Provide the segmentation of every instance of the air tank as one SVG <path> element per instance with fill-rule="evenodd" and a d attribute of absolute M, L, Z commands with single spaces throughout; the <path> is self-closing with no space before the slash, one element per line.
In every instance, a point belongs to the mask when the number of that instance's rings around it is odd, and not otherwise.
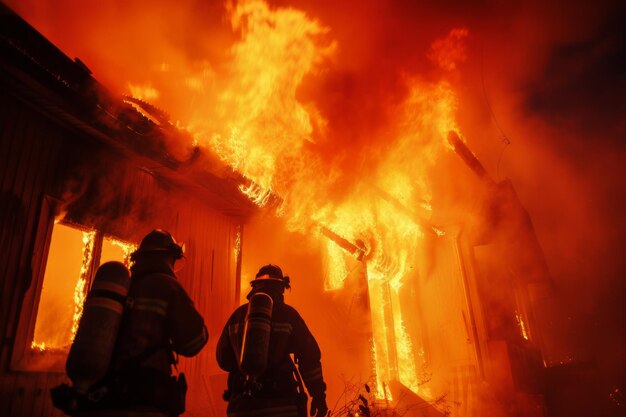
<path fill-rule="evenodd" d="M 67 358 L 66 371 L 76 391 L 80 393 L 86 393 L 93 384 L 101 380 L 108 372 L 112 354 L 115 344 L 130 284 L 130 275 L 128 270 L 121 262 L 108 262 L 101 265 L 96 272 L 91 289 L 85 301 L 83 312 L 75 337 Z"/>
<path fill-rule="evenodd" d="M 250 298 L 246 317 L 239 365 L 242 372 L 252 377 L 258 377 L 266 370 L 269 353 L 269 345 L 271 333 L 271 323 L 273 307 L 273 300 L 268 294 L 260 292 L 255 294 Z"/>

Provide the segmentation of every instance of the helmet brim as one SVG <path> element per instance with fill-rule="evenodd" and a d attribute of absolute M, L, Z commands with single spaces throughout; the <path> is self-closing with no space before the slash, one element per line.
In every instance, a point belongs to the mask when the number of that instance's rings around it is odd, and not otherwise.
<path fill-rule="evenodd" d="M 255 285 L 264 283 L 271 282 L 279 283 L 283 285 L 287 285 L 284 279 L 271 277 L 267 276 L 263 276 L 261 277 L 255 278 L 254 280 L 250 282 L 250 285 L 254 287 Z"/>

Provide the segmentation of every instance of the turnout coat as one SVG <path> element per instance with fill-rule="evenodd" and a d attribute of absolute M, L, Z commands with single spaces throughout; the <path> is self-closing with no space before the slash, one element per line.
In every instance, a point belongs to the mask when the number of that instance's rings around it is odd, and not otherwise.
<path fill-rule="evenodd" d="M 306 413 L 306 403 L 303 408 L 298 397 L 301 393 L 297 392 L 298 383 L 294 373 L 294 363 L 289 355 L 293 355 L 304 384 L 311 397 L 318 398 L 325 398 L 326 385 L 323 379 L 321 363 L 321 354 L 319 346 L 300 315 L 294 308 L 284 303 L 283 293 L 267 288 L 251 290 L 248 299 L 257 292 L 268 293 L 274 301 L 272 314 L 268 364 L 266 372 L 259 378 L 260 388 L 250 396 L 244 393 L 246 376 L 239 370 L 239 357 L 242 345 L 248 303 L 237 308 L 226 323 L 217 344 L 216 353 L 218 364 L 224 370 L 229 372 L 228 389 L 225 399 L 229 400 L 228 415 L 232 417 L 252 417 L 271 416 L 294 417 Z"/>

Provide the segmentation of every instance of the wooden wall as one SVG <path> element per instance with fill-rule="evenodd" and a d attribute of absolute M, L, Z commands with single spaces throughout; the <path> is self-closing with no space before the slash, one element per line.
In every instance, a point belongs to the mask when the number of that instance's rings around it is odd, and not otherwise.
<path fill-rule="evenodd" d="M 167 229 L 187 247 L 186 262 L 178 277 L 205 318 L 210 334 L 210 343 L 197 358 L 181 360 L 180 369 L 186 373 L 190 386 L 187 415 L 212 415 L 224 406 L 217 393 L 225 388 L 225 377 L 217 368 L 214 358 L 215 342 L 237 299 L 237 260 L 235 256 L 236 239 L 241 230 L 241 221 L 221 214 L 214 210 L 206 200 L 159 180 L 147 170 L 136 167 L 133 163 L 46 117 L 41 113 L 6 94 L 0 95 L 0 183 L 2 187 L 0 201 L 0 328 L 2 338 L 0 357 L 0 416 L 55 416 L 63 414 L 52 408 L 48 389 L 64 380 L 64 374 L 48 372 L 19 372 L 11 369 L 10 363 L 17 332 L 23 296 L 34 282 L 32 268 L 34 247 L 43 238 L 37 234 L 44 196 L 48 195 L 67 202 L 68 217 L 85 225 L 137 242 L 146 233 L 155 228 Z"/>
<path fill-rule="evenodd" d="M 59 193 L 54 180 L 58 175 L 60 167 L 57 162 L 60 149 L 64 141 L 62 133 L 48 122 L 38 117 L 33 117 L 33 112 L 4 95 L 0 101 L 0 183 L 2 188 L 0 196 L 0 309 L 0 330 L 2 337 L 0 360 L 0 416 L 63 415 L 53 412 L 47 389 L 59 382 L 61 376 L 53 374 L 32 374 L 8 371 L 8 367 L 17 330 L 18 316 L 21 306 L 21 300 L 31 280 L 31 256 L 34 246 L 43 193 Z"/>

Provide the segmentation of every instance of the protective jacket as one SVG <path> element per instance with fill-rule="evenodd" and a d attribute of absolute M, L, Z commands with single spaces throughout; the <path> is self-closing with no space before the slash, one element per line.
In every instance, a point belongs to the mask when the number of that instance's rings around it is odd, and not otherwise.
<path fill-rule="evenodd" d="M 158 257 L 137 260 L 131 271 L 131 283 L 116 345 L 113 353 L 112 374 L 119 376 L 121 383 L 128 385 L 129 392 L 125 392 L 131 405 L 150 406 L 167 410 L 169 404 L 182 394 L 184 403 L 184 392 L 171 392 L 177 390 L 176 380 L 171 377 L 172 373 L 171 366 L 174 362 L 173 353 L 189 357 L 197 355 L 207 342 L 208 333 L 202 317 L 195 308 L 192 301 L 177 280 L 174 272 L 169 264 L 158 261 Z"/>
<path fill-rule="evenodd" d="M 252 289 L 247 298 L 260 291 L 270 294 L 274 303 L 271 324 L 268 365 L 264 374 L 260 377 L 256 386 L 251 390 L 246 385 L 246 378 L 239 369 L 239 357 L 241 350 L 245 320 L 248 304 L 243 305 L 236 309 L 227 322 L 220 337 L 216 349 L 217 360 L 220 367 L 229 373 L 229 381 L 227 394 L 228 406 L 228 415 L 232 417 L 295 416 L 302 415 L 303 408 L 298 406 L 299 399 L 293 365 L 289 354 L 293 354 L 304 384 L 311 397 L 325 399 L 326 384 L 323 379 L 321 364 L 321 354 L 318 344 L 298 312 L 292 307 L 284 303 L 284 298 L 282 292 L 265 289 Z M 306 403 L 303 412 L 306 413 Z"/>

